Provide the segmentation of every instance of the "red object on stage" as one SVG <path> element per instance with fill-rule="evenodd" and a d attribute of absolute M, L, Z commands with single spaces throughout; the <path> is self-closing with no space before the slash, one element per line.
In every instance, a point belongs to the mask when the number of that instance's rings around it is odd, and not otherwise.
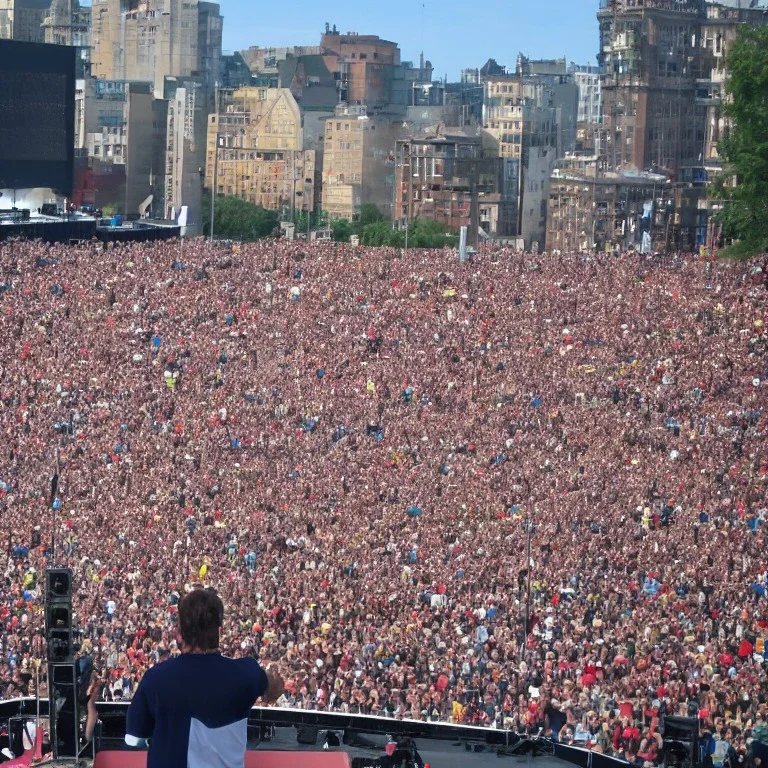
<path fill-rule="evenodd" d="M 304 768 L 350 768 L 351 763 L 347 754 L 338 752 L 288 751 L 246 751 L 245 768 L 295 768 L 298 764 Z M 113 751 L 101 751 L 97 753 L 93 768 L 145 768 L 147 760 L 147 751 Z"/>
<path fill-rule="evenodd" d="M 24 755 L 2 764 L 10 768 L 25 768 L 31 765 L 33 760 L 38 760 L 42 759 L 42 752 L 43 730 L 38 725 L 36 732 L 35 745 L 34 750 L 25 750 Z"/>

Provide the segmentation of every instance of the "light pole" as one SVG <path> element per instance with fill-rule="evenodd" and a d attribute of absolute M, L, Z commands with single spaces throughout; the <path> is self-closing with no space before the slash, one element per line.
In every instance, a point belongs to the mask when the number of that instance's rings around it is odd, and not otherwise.
<path fill-rule="evenodd" d="M 524 636 L 523 643 L 524 649 L 527 645 L 527 639 L 529 631 L 531 591 L 531 548 L 532 524 L 529 515 L 526 515 L 526 575 L 527 581 L 526 592 Z"/>
<path fill-rule="evenodd" d="M 213 174 L 211 194 L 210 213 L 210 218 L 209 241 L 213 243 L 215 212 L 215 200 L 217 189 L 218 177 L 218 150 L 220 138 L 219 129 L 219 84 L 217 80 L 215 84 L 215 110 L 214 115 L 216 123 L 216 130 L 214 148 Z"/>

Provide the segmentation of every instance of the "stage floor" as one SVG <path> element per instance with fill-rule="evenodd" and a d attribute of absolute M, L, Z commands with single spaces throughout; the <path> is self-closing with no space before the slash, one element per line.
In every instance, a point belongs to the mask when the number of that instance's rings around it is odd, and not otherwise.
<path fill-rule="evenodd" d="M 512 766 L 519 768 L 573 768 L 572 764 L 551 755 L 497 755 L 496 748 L 486 746 L 482 752 L 468 751 L 462 742 L 417 738 L 415 742 L 422 759 L 433 768 L 484 768 L 488 766 Z M 316 745 L 304 745 L 297 743 L 295 727 L 275 728 L 274 737 L 268 741 L 263 741 L 255 750 L 302 752 L 322 750 L 325 733 L 321 730 Z M 343 746 L 328 751 L 345 751 L 350 757 L 362 757 L 375 758 L 384 755 L 381 746 L 368 748 L 347 746 Z M 55 768 L 72 768 L 73 762 L 59 761 L 44 764 Z M 366 735 L 373 743 L 382 745 L 387 740 L 379 736 Z M 93 761 L 89 759 L 82 759 L 79 764 L 84 768 L 91 768 Z"/>

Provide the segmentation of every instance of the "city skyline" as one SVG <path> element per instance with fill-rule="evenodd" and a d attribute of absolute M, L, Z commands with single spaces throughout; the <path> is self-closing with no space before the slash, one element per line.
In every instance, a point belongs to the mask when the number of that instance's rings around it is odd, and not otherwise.
<path fill-rule="evenodd" d="M 261 7 L 251 22 L 247 13 L 254 7 L 248 0 L 220 0 L 221 12 L 224 17 L 223 48 L 229 52 L 253 46 L 270 47 L 318 44 L 326 22 L 337 26 L 339 31 L 378 35 L 399 44 L 403 60 L 418 61 L 421 51 L 434 64 L 436 78 L 447 76 L 449 81 L 458 80 L 462 68 L 479 67 L 490 57 L 513 70 L 518 51 L 533 58 L 565 57 L 580 64 L 595 64 L 598 45 L 597 0 L 550 0 L 544 15 L 540 6 L 520 0 L 487 0 L 483 5 L 483 15 L 473 28 L 463 21 L 455 22 L 456 14 L 469 8 L 466 4 L 451 0 L 440 3 L 415 0 L 391 0 L 387 3 L 372 5 L 343 0 L 322 4 L 299 0 L 290 18 L 299 20 L 295 26 L 286 25 L 285 10 L 280 5 Z"/>

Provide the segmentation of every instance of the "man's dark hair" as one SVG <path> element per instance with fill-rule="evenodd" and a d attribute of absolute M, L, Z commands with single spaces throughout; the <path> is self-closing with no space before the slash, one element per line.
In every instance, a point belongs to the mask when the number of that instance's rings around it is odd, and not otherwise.
<path fill-rule="evenodd" d="M 213 590 L 197 588 L 191 591 L 179 602 L 179 628 L 183 640 L 191 649 L 208 650 L 219 648 L 219 629 L 223 623 L 224 606 L 221 600 Z"/>

